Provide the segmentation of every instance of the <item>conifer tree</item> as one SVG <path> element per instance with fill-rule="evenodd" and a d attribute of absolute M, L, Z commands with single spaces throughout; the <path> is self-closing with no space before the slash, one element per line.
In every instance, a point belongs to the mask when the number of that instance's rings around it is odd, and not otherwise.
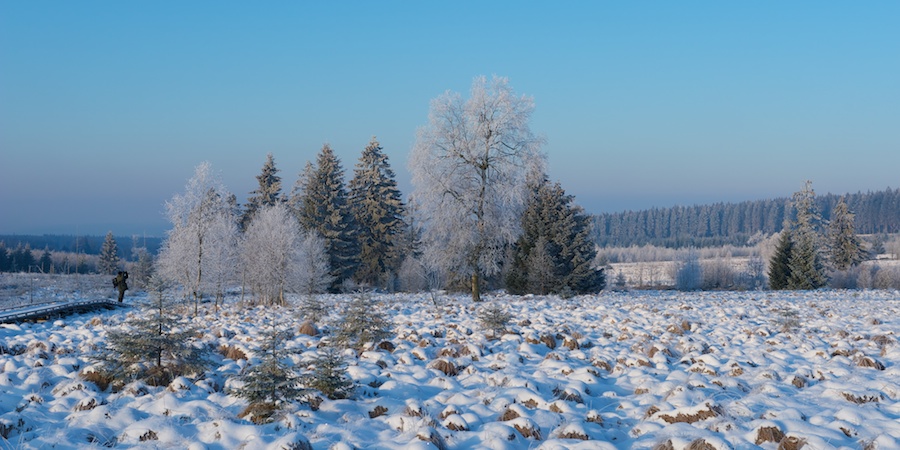
<path fill-rule="evenodd" d="M 833 209 L 827 231 L 828 247 L 828 258 L 831 265 L 835 270 L 843 271 L 857 265 L 863 261 L 865 253 L 862 246 L 862 242 L 855 232 L 854 214 L 850 212 L 845 200 L 842 196 Z"/>
<path fill-rule="evenodd" d="M 98 272 L 102 274 L 114 274 L 118 269 L 119 260 L 117 244 L 112 232 L 110 231 L 106 236 L 104 241 L 101 247 L 98 262 Z"/>
<path fill-rule="evenodd" d="M 824 271 L 820 247 L 820 239 L 817 229 L 821 220 L 815 205 L 815 194 L 811 186 L 811 182 L 807 181 L 803 189 L 794 194 L 792 202 L 795 212 L 795 223 L 792 234 L 793 246 L 789 262 L 790 274 L 788 285 L 788 289 L 808 290 L 817 289 L 823 287 L 827 281 Z"/>
<path fill-rule="evenodd" d="M 344 173 L 339 160 L 329 145 L 325 144 L 317 157 L 316 165 L 303 173 L 309 178 L 302 181 L 301 198 L 292 202 L 299 207 L 297 211 L 300 224 L 304 229 L 315 231 L 325 239 L 325 246 L 329 259 L 330 273 L 333 278 L 330 289 L 333 293 L 339 291 L 343 283 L 354 274 L 359 264 L 359 245 L 356 238 L 357 228 L 347 204 L 347 193 L 343 182 Z"/>
<path fill-rule="evenodd" d="M 38 264 L 42 273 L 49 273 L 53 272 L 53 264 L 49 248 L 45 248 L 44 252 L 39 260 Z"/>
<path fill-rule="evenodd" d="M 283 361 L 289 356 L 284 343 L 289 337 L 289 333 L 273 326 L 264 333 L 264 340 L 260 350 L 260 362 L 252 366 L 240 377 L 244 385 L 237 389 L 232 389 L 230 393 L 245 399 L 250 403 L 246 409 L 240 413 L 239 417 L 247 417 L 255 423 L 259 424 L 269 422 L 273 414 L 283 407 L 285 402 L 296 400 L 307 392 L 300 385 L 301 377 L 289 366 Z"/>
<path fill-rule="evenodd" d="M 602 291 L 606 283 L 602 269 L 598 270 L 593 265 L 596 250 L 590 238 L 590 220 L 580 207 L 572 204 L 573 197 L 565 193 L 559 183 L 551 183 L 544 177 L 537 185 L 532 187 L 532 192 L 521 219 L 522 233 L 514 246 L 512 265 L 506 278 L 508 291 L 518 294 L 527 293 L 545 294 L 549 293 L 580 294 Z"/>
<path fill-rule="evenodd" d="M 364 284 L 392 288 L 394 286 L 386 286 L 386 282 L 397 274 L 401 260 L 399 243 L 405 228 L 403 217 L 405 208 L 396 182 L 394 173 L 378 141 L 373 137 L 362 153 L 349 185 L 349 209 L 358 227 L 357 237 L 360 251 L 360 264 L 354 277 L 357 281 Z"/>
<path fill-rule="evenodd" d="M 281 194 L 281 178 L 277 175 L 278 171 L 275 165 L 274 158 L 272 153 L 268 153 L 266 161 L 263 166 L 260 174 L 256 177 L 258 181 L 258 188 L 250 193 L 251 195 L 248 199 L 244 213 L 241 219 L 241 229 L 245 229 L 249 224 L 258 210 L 264 206 L 272 206 L 282 201 Z"/>
<path fill-rule="evenodd" d="M 123 328 L 108 331 L 106 348 L 94 357 L 114 379 L 124 382 L 141 379 L 154 386 L 166 385 L 177 376 L 201 373 L 209 364 L 207 347 L 195 344 L 197 332 L 185 319 L 183 315 L 176 314 L 175 306 L 167 294 L 167 288 L 163 281 L 157 277 L 151 277 L 147 287 L 152 299 L 151 307 L 142 314 L 130 317 Z"/>
<path fill-rule="evenodd" d="M 768 273 L 770 290 L 782 290 L 788 288 L 788 281 L 790 278 L 790 268 L 789 263 L 793 246 L 789 225 L 782 231 L 776 246 L 775 251 L 770 260 Z"/>
<path fill-rule="evenodd" d="M 347 365 L 338 351 L 333 348 L 326 347 L 320 350 L 316 358 L 311 362 L 312 370 L 301 378 L 302 384 L 307 388 L 317 390 L 332 400 L 348 398 L 353 392 L 353 383 L 347 374 Z"/>
<path fill-rule="evenodd" d="M 11 272 L 11 261 L 8 250 L 6 247 L 5 242 L 0 242 L 0 272 Z"/>

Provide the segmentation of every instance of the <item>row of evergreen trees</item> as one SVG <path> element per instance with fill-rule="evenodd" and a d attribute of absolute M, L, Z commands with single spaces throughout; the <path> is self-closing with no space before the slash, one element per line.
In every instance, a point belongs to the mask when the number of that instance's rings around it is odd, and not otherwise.
<path fill-rule="evenodd" d="M 703 247 L 727 245 L 744 245 L 750 237 L 757 233 L 769 235 L 779 232 L 785 219 L 791 216 L 790 198 L 779 198 L 765 200 L 663 208 L 594 215 L 594 240 L 602 247 L 623 247 L 647 244 L 670 247 Z M 831 219 L 829 214 L 842 200 L 856 215 L 856 230 L 862 234 L 900 233 L 900 223 L 896 219 L 900 214 L 900 188 L 881 191 L 841 195 L 827 194 L 813 198 L 817 210 L 822 211 L 824 220 Z"/>
<path fill-rule="evenodd" d="M 273 156 L 269 154 L 258 178 L 258 188 L 251 193 L 241 215 L 241 229 L 245 230 L 260 209 L 280 203 L 287 204 L 303 229 L 316 232 L 324 241 L 332 280 L 330 290 L 337 291 L 348 282 L 375 287 L 394 289 L 393 284 L 401 262 L 401 257 L 410 244 L 402 241 L 406 228 L 404 217 L 406 209 L 387 157 L 378 141 L 373 138 L 363 151 L 348 186 L 344 184 L 344 171 L 339 159 L 329 145 L 325 144 L 317 156 L 315 163 L 308 163 L 289 195 L 282 194 L 281 181 Z"/>
<path fill-rule="evenodd" d="M 238 234 L 247 235 L 262 212 L 274 207 L 287 208 L 303 233 L 311 233 L 321 238 L 327 261 L 327 284 L 329 292 L 337 292 L 362 286 L 387 290 L 454 287 L 455 274 L 433 274 L 440 269 L 428 266 L 420 252 L 420 223 L 428 218 L 414 219 L 415 214 L 403 200 L 387 155 L 374 137 L 362 152 L 349 182 L 345 184 L 342 163 L 328 144 L 324 145 L 313 163 L 309 161 L 288 195 L 283 192 L 281 178 L 273 156 L 269 154 L 257 178 L 258 186 L 251 193 L 244 205 L 238 205 L 234 195 L 212 188 L 197 205 L 222 203 L 222 196 L 231 211 L 227 216 L 235 218 Z M 490 280 L 493 287 L 508 287 L 511 292 L 545 294 L 551 293 L 574 294 L 597 292 L 605 286 L 603 272 L 591 266 L 597 251 L 590 237 L 590 219 L 559 184 L 542 179 L 532 187 L 528 208 L 521 220 L 524 232 L 516 243 L 505 250 L 504 276 Z M 208 235 L 195 226 L 196 232 L 181 232 L 188 225 L 172 222 L 177 228 L 171 232 L 162 254 L 168 265 L 193 254 L 190 258 L 213 258 L 214 245 L 197 243 L 197 237 Z M 220 270 L 213 264 L 201 263 L 193 275 L 184 278 L 186 292 L 201 289 Z M 182 217 L 198 217 L 200 222 L 219 220 L 213 210 L 201 213 L 202 206 L 194 206 L 198 211 L 186 211 Z M 260 270 L 244 270 L 242 282 L 252 285 L 253 281 L 245 277 L 261 278 Z M 176 246 L 196 246 L 189 253 L 171 253 Z M 424 278 L 441 279 L 438 283 L 420 283 L 408 278 Z M 176 242 L 186 234 L 194 234 L 190 244 Z M 101 252 L 112 259 L 114 248 Z M 218 240 L 227 235 L 215 235 Z"/>
<path fill-rule="evenodd" d="M 855 217 L 842 197 L 831 211 L 830 220 L 824 220 L 819 212 L 811 182 L 807 181 L 803 189 L 793 195 L 791 203 L 791 216 L 786 220 L 774 253 L 770 260 L 768 276 L 770 288 L 775 290 L 786 289 L 806 290 L 824 287 L 828 281 L 829 274 L 844 272 L 856 266 L 866 258 L 866 251 L 861 240 L 856 233 Z"/>
<path fill-rule="evenodd" d="M 53 266 L 49 250 L 44 250 L 39 258 L 35 258 L 34 253 L 29 245 L 23 245 L 19 244 L 15 248 L 9 249 L 4 242 L 0 242 L 0 272 L 38 272 L 49 273 Z"/>

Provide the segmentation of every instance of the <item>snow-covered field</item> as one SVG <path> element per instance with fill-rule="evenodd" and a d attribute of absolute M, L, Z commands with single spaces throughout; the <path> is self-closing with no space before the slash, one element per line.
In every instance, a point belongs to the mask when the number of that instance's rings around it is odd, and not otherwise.
<path fill-rule="evenodd" d="M 102 391 L 78 375 L 93 363 L 86 355 L 103 344 L 108 329 L 121 325 L 129 314 L 143 314 L 141 308 L 75 316 L 37 324 L 0 325 L 0 448 L 305 448 L 297 443 L 309 442 L 314 449 L 385 448 L 549 448 L 645 448 L 674 449 L 779 448 L 900 449 L 900 294 L 886 291 L 825 291 L 804 293 L 782 292 L 710 293 L 628 292 L 570 299 L 502 296 L 488 298 L 512 314 L 507 333 L 499 340 L 488 340 L 476 316 L 482 306 L 460 296 L 438 297 L 436 306 L 429 295 L 384 295 L 371 297 L 394 321 L 392 351 L 343 352 L 357 392 L 350 400 L 325 400 L 316 408 L 298 402 L 272 424 L 256 425 L 237 417 L 248 403 L 225 392 L 248 365 L 257 364 L 264 327 L 276 322 L 298 330 L 302 320 L 291 308 L 242 308 L 234 301 L 216 315 L 211 310 L 193 320 L 203 331 L 202 342 L 214 349 L 227 345 L 244 351 L 249 359 L 230 360 L 216 353 L 214 367 L 198 380 L 178 378 L 166 388 L 133 383 L 118 392 Z M 298 334 L 286 345 L 296 351 L 290 362 L 302 374 L 324 337 Z M 349 296 L 324 296 L 338 311 Z"/>

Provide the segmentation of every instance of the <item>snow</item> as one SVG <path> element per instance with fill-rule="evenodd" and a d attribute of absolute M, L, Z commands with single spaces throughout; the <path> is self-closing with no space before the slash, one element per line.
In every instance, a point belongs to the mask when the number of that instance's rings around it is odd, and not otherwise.
<path fill-rule="evenodd" d="M 777 448 L 776 440 L 798 439 L 809 448 L 898 448 L 900 444 L 900 295 L 892 291 L 740 292 L 683 293 L 637 291 L 571 298 L 487 296 L 512 315 L 506 334 L 495 340 L 478 323 L 479 308 L 464 296 L 439 296 L 437 306 L 427 294 L 372 295 L 372 301 L 393 320 L 393 350 L 343 351 L 357 393 L 349 399 L 290 404 L 275 422 L 259 426 L 238 417 L 247 402 L 227 393 L 248 365 L 258 363 L 265 328 L 275 322 L 297 331 L 304 320 L 293 308 L 247 307 L 232 298 L 218 314 L 209 309 L 193 320 L 204 333 L 200 340 L 216 350 L 226 345 L 243 351 L 249 359 L 234 361 L 216 353 L 214 364 L 201 379 L 181 377 L 160 388 L 134 381 L 119 392 L 103 391 L 80 375 L 91 370 L 90 352 L 103 346 L 107 330 L 121 326 L 129 314 L 143 314 L 141 308 L 76 315 L 50 322 L 0 324 L 0 448 L 187 448 L 206 449 L 299 448 L 328 449 L 475 448 L 508 449 L 629 448 L 648 449 L 667 444 L 679 450 L 701 442 L 714 449 Z M 296 352 L 288 364 L 303 372 L 324 337 L 298 334 L 284 345 Z M 334 321 L 351 296 L 324 296 Z M 145 299 L 137 293 L 126 301 L 139 303 Z"/>

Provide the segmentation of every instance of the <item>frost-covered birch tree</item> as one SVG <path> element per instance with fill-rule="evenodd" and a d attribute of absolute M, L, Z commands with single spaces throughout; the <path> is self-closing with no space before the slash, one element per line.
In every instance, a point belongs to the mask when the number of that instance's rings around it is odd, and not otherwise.
<path fill-rule="evenodd" d="M 322 292 L 330 282 L 329 269 L 322 239 L 315 236 L 310 237 L 308 232 L 301 232 L 295 218 L 284 204 L 280 203 L 270 206 L 265 206 L 258 210 L 245 233 L 241 246 L 242 259 L 244 270 L 243 278 L 254 294 L 259 304 L 286 304 L 284 294 L 289 292 L 306 293 Z"/>
<path fill-rule="evenodd" d="M 211 270 L 214 275 L 213 279 L 224 277 L 219 271 L 229 262 L 216 259 L 230 254 L 222 246 L 233 245 L 232 237 L 226 236 L 222 233 L 232 232 L 236 234 L 236 228 L 228 225 L 236 220 L 228 203 L 229 195 L 217 175 L 213 173 L 210 163 L 204 162 L 198 165 L 192 178 L 188 181 L 183 194 L 176 194 L 166 205 L 166 213 L 173 227 L 170 231 L 157 259 L 157 271 L 164 279 L 181 285 L 185 294 L 193 297 L 195 304 L 195 313 L 207 287 Z"/>
<path fill-rule="evenodd" d="M 469 279 L 473 301 L 480 301 L 480 285 L 484 276 L 498 274 L 506 247 L 516 239 L 519 229 L 518 217 L 527 196 L 526 178 L 542 171 L 543 159 L 540 149 L 543 139 L 532 134 L 529 124 L 534 105 L 530 97 L 515 95 L 506 78 L 495 77 L 489 81 L 483 76 L 473 81 L 470 97 L 464 100 L 458 93 L 447 92 L 431 102 L 428 124 L 420 129 L 411 153 L 409 166 L 413 177 L 414 194 L 420 203 L 424 225 L 424 256 L 456 277 Z"/>

